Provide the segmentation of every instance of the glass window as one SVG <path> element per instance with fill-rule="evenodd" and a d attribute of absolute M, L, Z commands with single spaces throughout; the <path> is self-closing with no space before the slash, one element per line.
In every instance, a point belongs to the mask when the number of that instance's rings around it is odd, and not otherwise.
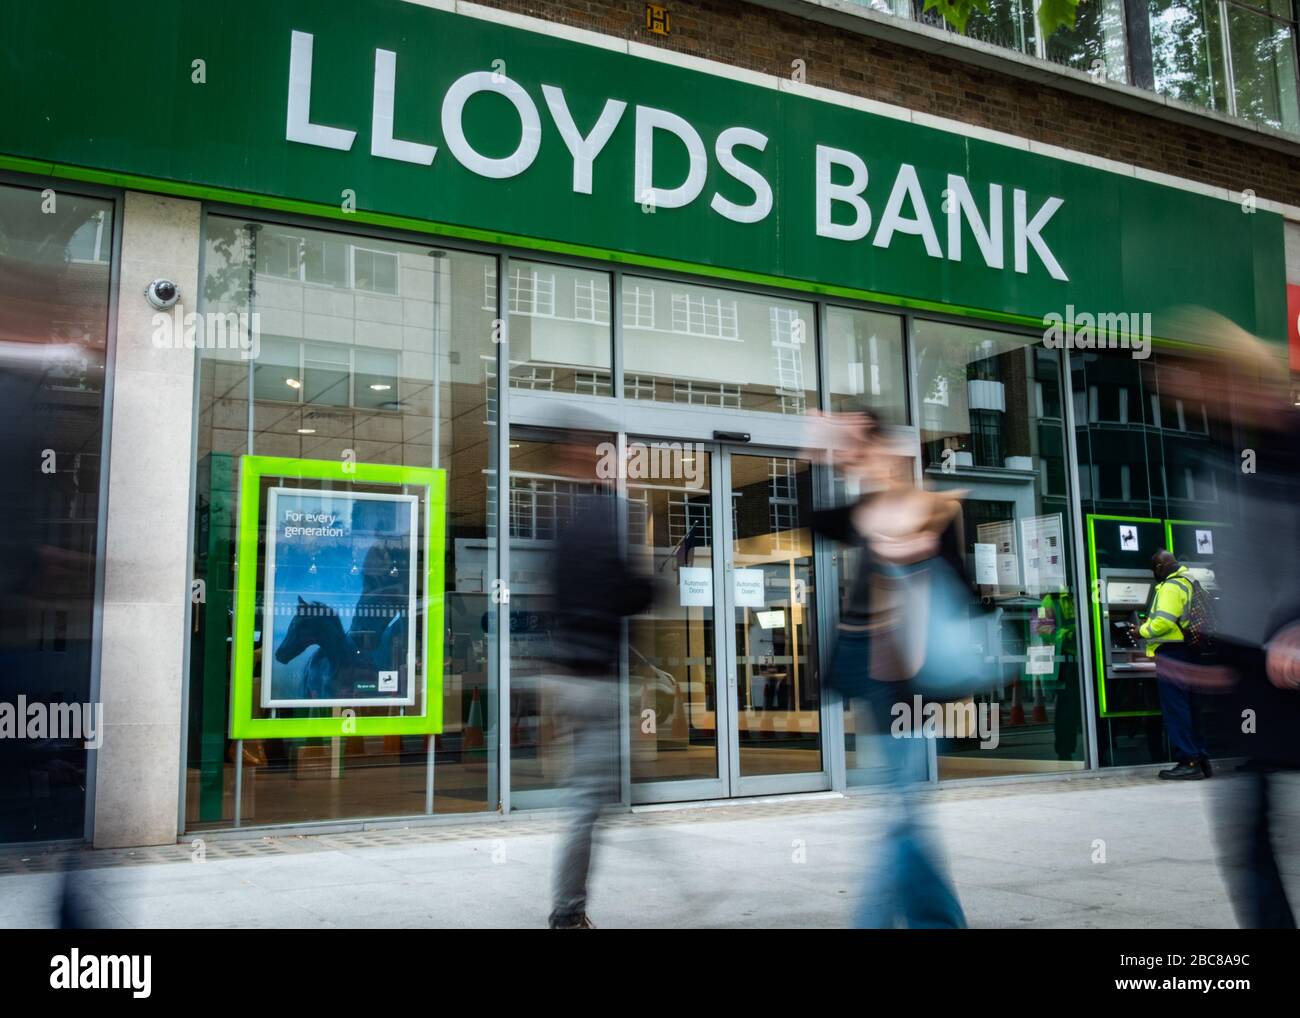
<path fill-rule="evenodd" d="M 304 348 L 304 361 L 303 382 L 301 390 L 303 402 L 344 407 L 350 404 L 350 348 L 341 344 L 305 343 Z"/>
<path fill-rule="evenodd" d="M 398 293 L 398 257 L 396 252 L 354 246 L 352 247 L 353 269 L 354 289 L 376 293 L 394 295 Z"/>
<path fill-rule="evenodd" d="M 815 347 L 815 308 L 812 304 L 672 281 L 623 277 L 625 375 L 624 394 L 627 398 L 719 408 L 802 414 L 815 402 L 817 375 Z"/>
<path fill-rule="evenodd" d="M 89 703 L 96 566 L 100 549 L 98 525 L 106 342 L 109 307 L 113 203 L 59 190 L 57 214 L 44 214 L 40 190 L 0 183 L 0 459 L 0 513 L 4 519 L 0 555 L 0 701 L 15 705 L 19 696 L 46 707 Z M 82 738 L 0 738 L 0 842 L 80 838 L 84 832 L 87 753 Z"/>
<path fill-rule="evenodd" d="M 527 438 L 511 434 L 509 487 L 510 545 L 510 690 L 511 790 L 526 805 L 539 805 L 534 794 L 560 788 L 572 761 L 573 741 L 564 719 L 556 709 L 554 683 L 547 680 L 555 673 L 554 631 L 557 618 L 552 562 L 556 539 L 572 521 L 584 498 L 604 489 L 594 478 L 599 445 L 613 438 L 609 435 L 590 435 L 591 479 L 577 479 L 571 463 L 573 438 L 532 431 Z"/>
<path fill-rule="evenodd" d="M 511 259 L 509 266 L 508 304 L 512 387 L 532 391 L 595 395 L 611 395 L 612 329 L 610 321 L 610 278 L 608 273 Z M 485 275 L 485 305 L 495 310 L 497 298 L 495 265 Z"/>
<path fill-rule="evenodd" d="M 1275 2 L 1276 13 L 1288 20 L 1281 20 L 1233 3 L 1226 4 L 1231 58 L 1237 115 L 1260 124 L 1300 134 L 1300 114 L 1297 110 L 1297 80 L 1294 24 L 1290 20 L 1289 5 Z"/>
<path fill-rule="evenodd" d="M 1123 0 L 1097 0 L 1077 5 L 1075 26 L 1058 28 L 1045 41 L 1045 55 L 1051 61 L 1102 76 L 1107 79 L 1121 82 L 1127 80 L 1126 57 L 1127 48 Z"/>
<path fill-rule="evenodd" d="M 940 742 L 939 777 L 964 777 L 1084 767 L 1077 620 L 1079 600 L 1074 571 L 1073 531 L 1067 478 L 1060 357 L 1031 338 L 965 326 L 914 320 L 914 342 L 921 407 L 920 434 L 925 480 L 933 488 L 962 490 L 964 545 L 968 572 L 992 609 L 976 619 L 998 678 L 991 687 L 974 695 L 1000 715 L 1000 741 L 996 747 L 982 747 L 974 737 Z"/>
<path fill-rule="evenodd" d="M 235 351 L 201 350 L 195 504 L 195 576 L 205 582 L 206 601 L 196 607 L 192 631 L 186 807 L 187 830 L 229 826 L 234 822 L 236 760 L 242 754 L 241 824 L 252 825 L 488 810 L 496 806 L 494 619 L 490 596 L 495 569 L 495 308 L 484 308 L 484 284 L 495 258 L 414 244 L 213 216 L 205 218 L 203 310 L 254 314 L 259 355 L 247 362 Z M 227 741 L 234 564 L 240 456 L 246 454 L 441 468 L 447 473 L 446 542 L 430 553 L 444 556 L 443 733 L 437 736 L 393 736 Z M 373 546 L 340 584 L 360 583 L 361 593 L 344 633 L 360 651 L 378 653 L 385 637 L 370 620 L 379 613 L 359 598 L 377 598 L 404 573 Z M 341 707 L 277 707 L 292 717 L 310 709 L 339 712 Z M 401 710 L 392 706 L 355 707 L 359 716 Z M 380 527 L 386 517 L 376 508 L 367 526 Z M 366 492 L 366 485 L 334 485 L 336 490 Z M 273 652 L 259 632 L 257 654 Z M 294 659 L 312 663 L 310 647 Z M 321 295 L 322 283 L 339 292 Z"/>
<path fill-rule="evenodd" d="M 1220 0 L 1149 0 L 1149 17 L 1154 85 L 1157 92 L 1184 101 L 1216 110 L 1227 111 L 1227 76 L 1221 31 Z"/>
<path fill-rule="evenodd" d="M 1082 509 L 1085 516 L 1102 517 L 1089 532 L 1094 543 L 1088 560 L 1098 571 L 1089 581 L 1124 574 L 1149 583 L 1149 555 L 1166 543 L 1165 521 L 1169 522 L 1179 557 L 1177 521 L 1197 521 L 1209 531 L 1232 524 L 1232 497 L 1242 461 L 1230 430 L 1212 417 L 1203 403 L 1173 396 L 1161 385 L 1175 372 L 1204 376 L 1206 368 L 1160 351 L 1143 362 L 1113 351 L 1076 351 L 1070 354 Z M 1107 644 L 1098 643 L 1099 692 L 1097 697 L 1100 764 L 1105 766 L 1153 763 L 1169 759 L 1161 721 L 1158 690 L 1152 673 L 1123 674 L 1109 665 L 1111 634 L 1098 606 L 1094 625 Z M 1115 538 L 1120 524 L 1134 525 L 1141 542 L 1127 550 Z M 1222 380 L 1205 380 L 1189 390 L 1221 388 Z"/>
<path fill-rule="evenodd" d="M 903 348 L 903 319 L 897 316 L 847 308 L 828 307 L 826 313 L 826 335 L 825 346 L 829 362 L 830 398 L 831 410 L 839 412 L 870 408 L 887 423 L 905 424 L 908 418 L 905 362 Z"/>
<path fill-rule="evenodd" d="M 1033 0 L 988 0 L 988 11 L 972 8 L 966 27 L 966 36 L 990 44 L 1028 54 L 1036 52 L 1036 36 L 1038 31 Z"/>

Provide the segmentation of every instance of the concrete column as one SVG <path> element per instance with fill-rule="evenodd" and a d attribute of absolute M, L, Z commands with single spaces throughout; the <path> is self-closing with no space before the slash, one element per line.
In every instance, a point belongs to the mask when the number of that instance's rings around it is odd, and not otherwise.
<path fill-rule="evenodd" d="M 177 836 L 183 667 L 189 617 L 188 545 L 195 353 L 180 343 L 161 349 L 153 342 L 155 312 L 143 295 L 154 278 L 169 278 L 179 285 L 183 312 L 197 311 L 200 246 L 200 204 L 138 193 L 125 194 L 112 401 L 106 531 L 103 549 L 105 571 L 99 698 L 103 706 L 103 743 L 96 756 L 93 843 L 98 848 L 174 843 Z"/>

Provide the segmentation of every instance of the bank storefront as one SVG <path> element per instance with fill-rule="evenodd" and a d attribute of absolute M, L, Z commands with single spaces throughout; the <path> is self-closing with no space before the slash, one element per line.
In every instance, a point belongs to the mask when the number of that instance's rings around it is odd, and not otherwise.
<path fill-rule="evenodd" d="M 543 683 L 554 607 L 545 560 L 583 488 L 557 467 L 557 429 L 608 424 L 593 440 L 646 455 L 614 483 L 628 500 L 627 550 L 675 594 L 629 624 L 621 673 L 623 800 L 638 803 L 848 788 L 874 779 L 857 716 L 822 687 L 846 563 L 808 528 L 810 510 L 853 494 L 802 447 L 808 411 L 869 408 L 913 434 L 917 478 L 963 492 L 968 566 L 992 603 L 982 642 L 999 678 L 976 696 L 1001 718 L 998 746 L 982 748 L 977 733 L 935 744 L 929 770 L 940 780 L 1066 771 L 1167 759 L 1152 679 L 1110 636 L 1139 597 L 1144 563 L 1163 545 L 1212 570 L 1214 531 L 1231 525 L 1233 434 L 1219 434 L 1203 409 L 1161 395 L 1161 376 L 1178 364 L 1171 309 L 1197 303 L 1270 340 L 1287 333 L 1282 210 L 1202 186 L 816 88 L 463 4 L 457 14 L 396 0 L 292 8 L 233 1 L 214 16 L 186 9 L 171 19 L 61 0 L 58 62 L 19 46 L 50 12 L 5 11 L 3 81 L 13 103 L 0 131 L 4 258 L 51 250 L 51 288 L 78 286 L 78 345 L 101 354 L 99 373 L 78 378 L 78 405 L 112 470 L 83 465 L 80 486 L 106 496 L 107 510 L 79 505 L 85 570 L 67 692 L 42 685 L 44 644 L 30 622 L 7 642 L 25 663 L 15 692 L 102 700 L 104 745 L 68 754 L 90 794 L 62 802 L 60 836 L 77 835 L 79 810 L 99 842 L 143 843 L 171 822 L 180 832 L 479 813 L 553 805 L 569 749 Z M 1098 324 L 1104 315 L 1119 349 L 1044 341 L 1044 321 Z M 51 344 L 68 315 L 19 318 L 5 306 L 6 343 Z M 46 805 L 37 786 L 11 789 L 5 837 L 16 840 Z M 135 282 L 178 281 L 180 303 L 158 311 Z M 135 795 L 153 803 L 152 824 L 120 824 Z M 94 66 L 103 86 L 88 90 L 66 71 Z M 124 62 L 125 40 L 167 59 Z M 80 221 L 39 214 L 51 194 Z"/>

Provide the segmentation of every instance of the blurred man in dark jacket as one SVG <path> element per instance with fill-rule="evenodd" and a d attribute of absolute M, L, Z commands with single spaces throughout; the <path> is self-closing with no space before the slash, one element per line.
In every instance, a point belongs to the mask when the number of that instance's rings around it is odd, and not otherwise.
<path fill-rule="evenodd" d="M 558 533 L 552 566 L 555 608 L 552 672 L 547 685 L 556 720 L 572 731 L 572 766 L 567 785 L 571 811 L 556 850 L 551 928 L 592 928 L 586 912 L 588 878 L 591 868 L 593 828 L 603 804 L 618 796 L 619 666 L 623 619 L 647 609 L 652 599 L 652 580 L 634 573 L 624 553 L 618 523 L 625 518 L 625 502 L 602 488 L 598 476 L 611 477 L 609 469 L 596 470 L 602 454 L 609 457 L 611 445 L 604 436 L 576 431 L 565 433 L 556 450 L 555 472 L 591 487 L 591 493 L 578 496 L 573 517 Z"/>
<path fill-rule="evenodd" d="M 1224 547 L 1215 571 L 1220 591 L 1215 661 L 1182 665 L 1186 685 L 1224 696 L 1219 739 L 1225 750 L 1249 758 L 1222 800 L 1217 824 L 1221 866 L 1241 926 L 1257 928 L 1295 928 L 1296 922 L 1282 878 L 1274 832 L 1278 814 L 1271 807 L 1276 771 L 1300 768 L 1300 416 L 1290 396 L 1287 373 L 1274 348 L 1261 343 L 1226 320 L 1202 313 L 1188 317 L 1184 335 L 1216 353 L 1211 361 L 1162 375 L 1161 390 L 1172 396 L 1197 401 L 1213 416 L 1236 426 L 1241 447 L 1226 468 L 1239 474 L 1234 497 L 1233 525 L 1223 532 Z"/>

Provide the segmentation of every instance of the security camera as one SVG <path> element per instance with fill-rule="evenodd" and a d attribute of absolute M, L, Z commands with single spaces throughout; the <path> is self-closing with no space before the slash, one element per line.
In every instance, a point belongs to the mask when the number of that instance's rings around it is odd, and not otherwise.
<path fill-rule="evenodd" d="M 176 283 L 170 280 L 161 278 L 152 280 L 145 291 L 145 295 L 150 305 L 157 309 L 164 310 L 172 308 L 180 298 L 180 288 Z"/>

